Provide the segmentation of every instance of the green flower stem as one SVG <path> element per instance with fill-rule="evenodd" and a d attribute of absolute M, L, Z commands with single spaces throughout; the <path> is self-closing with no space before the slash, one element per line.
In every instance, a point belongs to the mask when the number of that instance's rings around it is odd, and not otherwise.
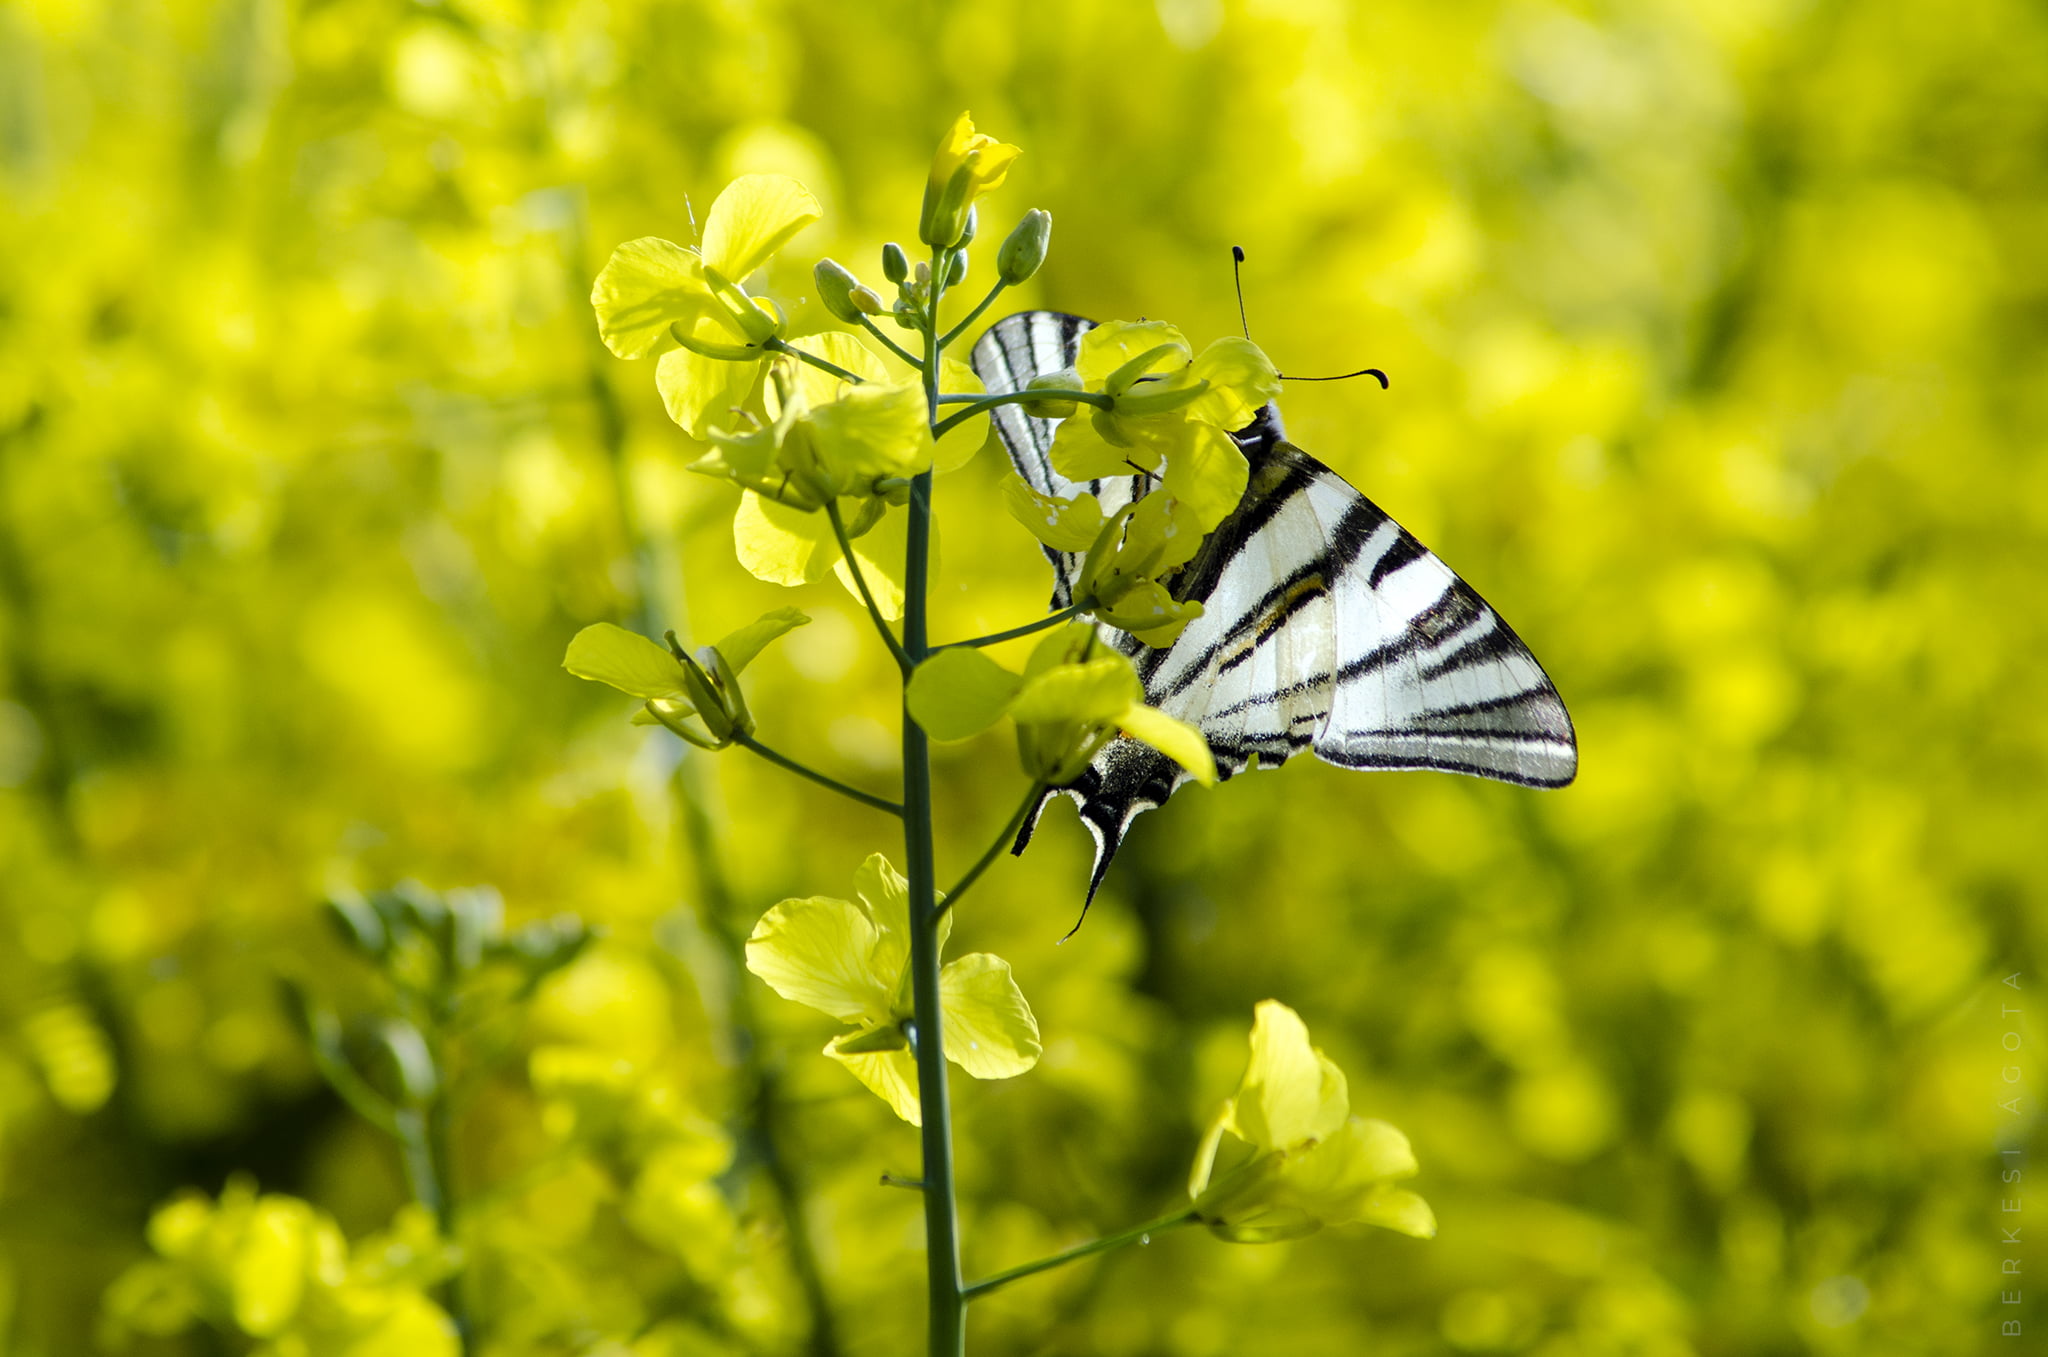
<path fill-rule="evenodd" d="M 906 651 L 905 643 L 900 643 L 892 632 L 865 579 L 864 573 L 854 552 L 836 498 L 826 500 L 825 509 L 844 560 L 878 632 L 906 678 L 915 664 Z M 925 486 L 926 511 L 928 522 L 929 476 L 928 472 L 921 478 Z M 905 634 L 907 641 L 909 620 L 906 591 Z M 913 488 L 913 523 L 916 515 L 916 492 Z"/>
<path fill-rule="evenodd" d="M 1003 405 L 1043 400 L 1068 400 L 1105 409 L 1114 408 L 1114 398 L 1099 392 L 1063 389 L 1041 389 L 1005 393 L 978 398 L 934 425 L 934 436 L 939 437 L 974 416 Z"/>
<path fill-rule="evenodd" d="M 902 720 L 905 842 L 911 928 L 911 966 L 923 1166 L 922 1173 L 928 1281 L 928 1350 L 932 1357 L 964 1357 L 966 1304 L 963 1292 L 951 1127 L 941 1012 L 938 914 L 935 888 L 931 778 L 926 734 L 909 713 L 906 700 Z M 932 474 L 927 470 L 912 480 L 906 540 L 903 645 L 913 664 L 927 656 L 927 604 Z M 930 310 L 925 318 L 923 377 L 929 417 L 937 424 L 939 355 L 937 316 L 945 278 L 945 252 L 932 250 Z"/>
<path fill-rule="evenodd" d="M 735 734 L 734 742 L 776 765 L 849 798 L 879 810 L 901 817 L 906 813 L 903 805 L 862 791 L 802 764 L 761 743 L 748 735 Z"/>
<path fill-rule="evenodd" d="M 981 302 L 964 318 L 948 331 L 940 341 L 939 346 L 942 350 L 956 341 L 964 331 L 980 317 L 1006 288 L 1009 284 L 999 279 Z"/>
<path fill-rule="evenodd" d="M 961 641 L 948 643 L 935 649 L 965 647 L 983 647 L 1033 634 L 1060 624 L 1074 617 L 1086 609 L 1087 604 L 1075 604 L 1036 621 L 1001 632 Z"/>
<path fill-rule="evenodd" d="M 964 1289 L 967 1300 L 978 1299 L 1014 1281 L 1084 1258 L 1109 1251 L 1134 1242 L 1149 1242 L 1149 1236 L 1195 1222 L 1195 1213 L 1191 1206 L 1120 1233 L 1108 1236 L 990 1276 L 975 1282 Z"/>
<path fill-rule="evenodd" d="M 785 353 L 813 366 L 854 384 L 862 384 L 865 379 L 823 358 L 800 349 L 778 338 L 771 338 L 762 343 L 762 348 L 774 352 Z"/>
<path fill-rule="evenodd" d="M 1014 839 L 1025 819 L 1040 802 L 1048 787 L 1045 782 L 1034 782 L 1019 806 L 1006 825 L 979 859 L 946 895 L 935 913 L 942 916 L 954 907 L 965 893 Z"/>
<path fill-rule="evenodd" d="M 914 367 L 922 366 L 919 358 L 889 336 L 868 316 L 862 313 L 859 317 L 859 323 L 884 346 L 906 363 Z"/>

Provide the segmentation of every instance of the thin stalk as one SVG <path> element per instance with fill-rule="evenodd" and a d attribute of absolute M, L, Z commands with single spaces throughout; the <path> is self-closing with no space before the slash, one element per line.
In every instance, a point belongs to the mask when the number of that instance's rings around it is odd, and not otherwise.
<path fill-rule="evenodd" d="M 972 311 L 945 334 L 938 344 L 941 350 L 948 347 L 976 320 L 982 315 L 1009 284 L 999 279 L 989 292 Z"/>
<path fill-rule="evenodd" d="M 1103 393 L 1065 389 L 1040 389 L 1009 392 L 978 398 L 934 425 L 934 437 L 942 436 L 970 418 L 1003 405 L 1043 400 L 1068 400 L 1105 409 L 1113 408 L 1115 399 Z"/>
<path fill-rule="evenodd" d="M 1189 1207 L 1120 1233 L 1104 1237 L 1038 1260 L 989 1276 L 966 1287 L 964 1293 L 967 1300 L 975 1300 L 1013 1282 L 1059 1266 L 1136 1242 L 1149 1242 L 1149 1236 L 1191 1223 L 1195 1220 L 1193 1208 Z"/>
<path fill-rule="evenodd" d="M 852 548 L 836 498 L 827 500 L 825 507 L 829 521 L 857 590 L 878 631 L 901 670 L 907 676 L 914 663 L 906 652 L 905 644 L 899 642 L 892 632 L 867 583 L 864 573 Z M 908 607 L 906 598 L 905 630 L 908 635 Z M 923 479 L 927 487 L 927 515 L 929 476 L 928 472 Z M 916 504 L 912 503 L 913 523 L 916 518 Z"/>
<path fill-rule="evenodd" d="M 851 383 L 860 384 L 866 379 L 823 358 L 800 349 L 778 338 L 771 337 L 760 346 L 766 350 L 787 354 Z"/>
<path fill-rule="evenodd" d="M 911 964 L 923 1165 L 922 1173 L 928 1279 L 928 1336 L 930 1357 L 964 1357 L 966 1304 L 961 1268 L 950 1115 L 941 1015 L 938 922 L 934 866 L 931 780 L 927 739 L 905 704 L 902 720 L 905 843 L 911 926 Z M 929 470 L 913 479 L 907 525 L 903 646 L 913 664 L 927 655 L 927 602 L 932 476 Z M 931 261 L 932 297 L 925 325 L 923 376 L 929 417 L 937 424 L 939 352 L 937 316 L 946 273 L 946 252 L 935 247 Z"/>
<path fill-rule="evenodd" d="M 906 363 L 914 367 L 921 365 L 918 357 L 900 345 L 888 335 L 868 316 L 861 314 L 858 318 L 860 323 L 882 344 Z"/>
<path fill-rule="evenodd" d="M 1075 604 L 1034 622 L 1001 632 L 947 644 L 936 648 L 941 649 L 964 647 L 983 647 L 1033 634 L 1060 624 L 1083 612 L 1086 604 Z"/>
<path fill-rule="evenodd" d="M 736 743 L 774 764 L 828 789 L 873 808 L 901 817 L 905 813 L 902 805 L 862 791 L 796 761 L 746 735 L 735 735 Z"/>
<path fill-rule="evenodd" d="M 954 907 L 965 893 L 996 859 L 1006 846 L 1012 842 L 1025 819 L 1040 802 L 1049 785 L 1043 782 L 1034 782 L 1023 800 L 1006 825 L 979 859 L 946 895 L 936 912 L 941 916 Z"/>

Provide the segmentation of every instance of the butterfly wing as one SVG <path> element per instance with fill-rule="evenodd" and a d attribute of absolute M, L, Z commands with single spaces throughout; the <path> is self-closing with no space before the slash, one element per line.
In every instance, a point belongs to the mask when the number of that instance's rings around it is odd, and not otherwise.
<path fill-rule="evenodd" d="M 1176 599 L 1202 601 L 1205 611 L 1167 648 L 1157 650 L 1114 628 L 1102 627 L 1103 637 L 1133 659 L 1152 704 L 1204 731 L 1223 777 L 1284 761 L 1305 748 L 1343 768 L 1448 770 L 1531 786 L 1564 786 L 1576 775 L 1576 739 L 1563 703 L 1533 655 L 1491 607 L 1421 544 L 1349 484 L 1284 438 L 1277 411 L 1269 404 L 1254 423 L 1233 436 L 1250 464 L 1246 496 L 1167 586 Z M 1188 777 L 1176 764 L 1140 742 L 1119 737 L 1063 793 L 1073 798 L 1098 845 L 1090 898 L 1135 815 L 1163 803 Z M 1020 389 L 1036 373 L 1066 367 L 1089 321 L 1034 311 L 1000 320 L 976 346 L 973 364 L 992 392 Z M 1057 421 L 1030 419 L 1014 407 L 999 407 L 996 426 L 1021 476 L 1046 494 L 1097 490 L 1111 510 L 1142 490 L 1143 477 L 1078 485 L 1057 476 L 1047 459 Z M 1067 606 L 1079 558 L 1051 550 L 1057 607 Z M 1035 813 L 1017 843 L 1028 844 Z"/>

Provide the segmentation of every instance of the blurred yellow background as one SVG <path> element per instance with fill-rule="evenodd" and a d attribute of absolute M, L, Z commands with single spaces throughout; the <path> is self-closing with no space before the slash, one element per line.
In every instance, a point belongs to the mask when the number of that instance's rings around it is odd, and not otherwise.
<path fill-rule="evenodd" d="M 361 1009 L 368 979 L 319 918 L 322 895 L 345 886 L 495 884 L 515 921 L 576 911 L 608 937 L 552 982 L 461 1112 L 459 1187 L 476 1207 L 484 1352 L 795 1352 L 812 1326 L 773 1175 L 793 1180 L 843 1353 L 904 1353 L 920 1341 L 922 1285 L 915 1196 L 875 1182 L 917 1170 L 916 1135 L 815 1050 L 836 1027 L 735 975 L 717 940 L 787 894 L 840 894 L 893 825 L 733 752 L 698 762 L 716 850 L 691 852 L 666 789 L 676 741 L 626 724 L 631 704 L 559 669 L 566 640 L 592 620 L 671 626 L 702 641 L 787 602 L 816 617 L 748 671 L 763 738 L 852 782 L 884 788 L 894 757 L 894 677 L 836 583 L 780 591 L 733 563 L 730 488 L 680 471 L 694 451 L 663 415 L 648 365 L 616 362 L 597 344 L 587 292 L 613 243 L 649 233 L 679 239 L 734 173 L 794 173 L 828 209 L 762 282 L 815 329 L 807 262 L 828 252 L 874 281 L 881 242 L 909 238 L 931 146 L 959 109 L 1027 152 L 984 214 L 975 296 L 1003 231 L 1031 205 L 1054 215 L 1053 256 L 1016 304 L 1177 321 L 1199 343 L 1237 328 L 1228 246 L 1243 245 L 1251 332 L 1287 372 L 1384 367 L 1394 380 L 1290 387 L 1289 433 L 1401 519 L 1492 601 L 1540 655 L 1579 722 L 1583 776 L 1563 793 L 1297 764 L 1176 800 L 1139 822 L 1084 930 L 1056 950 L 1080 904 L 1088 841 L 1062 802 L 1031 852 L 978 885 L 954 946 L 1008 956 L 1045 1029 L 1038 1072 L 956 1090 L 971 1274 L 1154 1216 L 1180 1194 L 1200 1126 L 1236 1082 L 1254 1002 L 1284 999 L 1353 1078 L 1352 1104 L 1409 1132 L 1443 1231 L 1428 1244 L 1363 1229 L 1250 1248 L 1188 1232 L 1016 1287 L 974 1310 L 977 1352 L 1148 1354 L 1958 1354 L 2023 1351 L 2048 1331 L 2048 1199 L 1997 1177 L 2039 1148 L 2048 669 L 2048 16 L 2020 0 L 1669 0 L 1662 4 L 988 3 L 25 0 L 0 14 L 0 1354 L 91 1351 L 105 1286 L 139 1257 L 153 1206 L 239 1170 L 332 1211 L 352 1236 L 384 1228 L 403 1196 L 395 1154 L 319 1081 L 279 982 Z M 677 1094 L 740 1148 L 660 1201 L 555 1148 L 527 1052 L 585 1052 Z M 940 484 L 939 637 L 1014 626 L 1042 609 L 1048 572 L 999 503 L 997 449 Z M 1007 735 L 940 750 L 941 878 L 972 861 L 1019 794 Z M 200 1332 L 137 1352 L 243 1351 Z M 750 1088 L 774 1078 L 765 1137 Z"/>

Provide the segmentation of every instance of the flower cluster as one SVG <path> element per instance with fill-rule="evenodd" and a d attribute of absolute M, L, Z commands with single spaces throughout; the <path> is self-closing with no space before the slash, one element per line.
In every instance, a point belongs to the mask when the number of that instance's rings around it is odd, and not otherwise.
<path fill-rule="evenodd" d="M 908 883 L 881 854 L 871 856 L 856 875 L 856 901 L 825 897 L 784 900 L 761 918 L 746 944 L 748 967 L 780 995 L 826 1013 L 854 1028 L 828 1043 L 824 1051 L 885 1100 L 906 1122 L 920 1123 L 910 978 L 910 920 Z M 987 953 L 973 953 L 950 962 L 941 970 L 942 1042 L 947 1057 L 977 1079 L 1009 1078 L 1033 1068 L 1041 1052 L 1038 1024 L 1004 960 Z M 937 924 L 940 950 L 952 930 L 949 912 Z"/>
<path fill-rule="evenodd" d="M 1311 1041 L 1301 1018 L 1289 1007 L 1269 999 L 1256 1007 L 1249 1065 L 1236 1094 L 1220 1109 L 1198 1153 L 1189 1188 L 1195 1216 L 1220 1237 L 1236 1242 L 1273 1242 L 1307 1235 L 1325 1226 L 1364 1222 L 1425 1239 L 1436 1233 L 1434 1216 L 1424 1199 L 1390 1184 L 1418 1171 L 1407 1137 L 1387 1122 L 1350 1116 L 1345 1076 Z"/>
<path fill-rule="evenodd" d="M 1127 657 L 1105 646 L 1090 623 L 1073 623 L 1052 633 L 1036 647 L 1022 674 L 1015 674 L 976 648 L 954 647 L 941 651 L 916 669 L 906 694 L 910 713 L 934 739 L 961 740 L 985 730 L 1006 715 L 1015 722 L 1023 771 L 1037 782 L 1058 787 L 1075 780 L 1107 742 L 1121 733 L 1160 749 L 1205 785 L 1215 782 L 1215 763 L 1200 730 L 1143 703 L 1144 689 Z"/>
<path fill-rule="evenodd" d="M 110 1340 L 129 1334 L 174 1335 L 200 1323 L 253 1340 L 258 1357 L 291 1357 L 311 1353 L 353 1357 L 400 1352 L 426 1357 L 455 1357 L 462 1349 L 454 1323 L 426 1293 L 456 1269 L 460 1256 L 438 1236 L 431 1214 L 417 1206 L 404 1207 L 388 1233 L 350 1246 L 331 1217 L 297 1197 L 259 1193 L 247 1178 L 231 1178 L 216 1202 L 196 1193 L 182 1194 L 154 1212 L 147 1231 L 156 1258 L 132 1267 L 111 1287 L 106 1306 Z"/>

